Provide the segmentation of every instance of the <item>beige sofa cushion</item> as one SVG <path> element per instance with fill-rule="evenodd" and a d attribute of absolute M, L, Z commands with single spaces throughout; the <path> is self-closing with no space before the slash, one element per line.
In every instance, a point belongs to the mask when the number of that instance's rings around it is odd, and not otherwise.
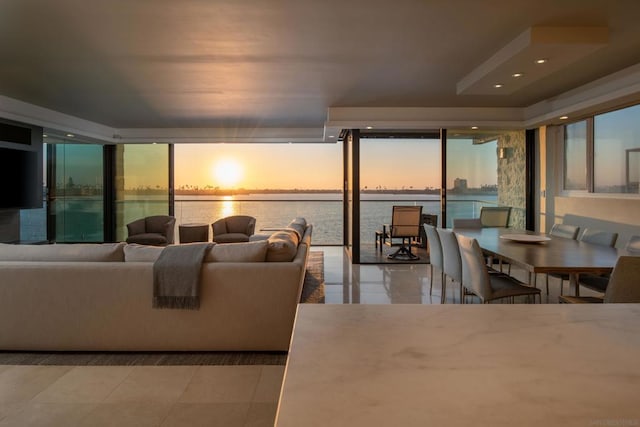
<path fill-rule="evenodd" d="M 41 245 L 24 245 L 0 244 L 0 261 L 33 261 L 56 262 L 73 261 L 96 262 L 124 262 L 124 249 L 125 243 L 120 243 L 88 244 L 63 244 Z"/>
<path fill-rule="evenodd" d="M 264 262 L 266 258 L 268 243 L 265 239 L 260 241 L 236 243 L 229 243 L 217 244 L 213 246 L 205 258 L 204 262 Z"/>
<path fill-rule="evenodd" d="M 155 262 L 164 248 L 164 247 L 146 245 L 136 244 L 127 244 L 124 248 L 124 256 L 125 262 Z"/>
<path fill-rule="evenodd" d="M 269 262 L 287 262 L 292 261 L 296 254 L 299 241 L 299 238 L 296 232 L 292 230 L 282 230 L 276 232 L 269 237 L 267 241 L 268 243 L 268 247 L 266 259 Z"/>

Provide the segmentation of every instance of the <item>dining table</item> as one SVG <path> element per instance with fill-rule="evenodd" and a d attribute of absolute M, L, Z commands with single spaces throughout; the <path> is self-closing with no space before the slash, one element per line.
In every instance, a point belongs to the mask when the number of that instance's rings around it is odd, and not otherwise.
<path fill-rule="evenodd" d="M 497 227 L 495 228 L 465 229 L 454 229 L 456 233 L 475 238 L 483 251 L 487 256 L 499 259 L 520 267 L 527 271 L 535 284 L 535 275 L 539 273 L 554 273 L 565 274 L 569 275 L 570 289 L 574 290 L 575 295 L 579 296 L 578 276 L 582 273 L 601 274 L 611 273 L 619 256 L 632 254 L 623 249 L 589 243 L 527 230 Z"/>

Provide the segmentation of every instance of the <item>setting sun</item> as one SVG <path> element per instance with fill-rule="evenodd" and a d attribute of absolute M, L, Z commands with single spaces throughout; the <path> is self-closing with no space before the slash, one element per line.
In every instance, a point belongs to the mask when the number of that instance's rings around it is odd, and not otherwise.
<path fill-rule="evenodd" d="M 229 159 L 221 159 L 214 165 L 213 170 L 217 185 L 224 187 L 231 187 L 236 185 L 242 179 L 242 168 L 235 160 Z"/>

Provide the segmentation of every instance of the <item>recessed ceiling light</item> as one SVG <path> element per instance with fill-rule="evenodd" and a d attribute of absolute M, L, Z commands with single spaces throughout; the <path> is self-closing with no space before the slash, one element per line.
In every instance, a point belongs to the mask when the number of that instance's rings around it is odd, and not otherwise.
<path fill-rule="evenodd" d="M 503 86 L 503 84 L 494 84 L 493 87 L 496 88 L 502 88 Z"/>
<path fill-rule="evenodd" d="M 329 135 L 329 138 L 335 138 L 335 135 Z"/>
<path fill-rule="evenodd" d="M 547 59 L 543 58 L 539 58 L 541 59 L 536 59 L 535 62 L 537 64 L 543 64 L 547 62 Z"/>
<path fill-rule="evenodd" d="M 75 137 L 75 135 L 71 133 L 67 133 L 66 136 L 66 137 L 70 137 L 71 138 Z"/>
<path fill-rule="evenodd" d="M 373 128 L 372 126 L 366 126 L 366 129 L 370 129 L 369 130 Z"/>
<path fill-rule="evenodd" d="M 43 138 L 47 138 L 49 136 L 47 134 L 43 134 Z"/>
<path fill-rule="evenodd" d="M 561 120 L 566 120 L 570 117 L 566 116 L 562 116 L 558 118 Z"/>
<path fill-rule="evenodd" d="M 478 128 L 478 126 L 472 126 L 471 129 L 473 130 L 477 130 Z"/>
<path fill-rule="evenodd" d="M 525 74 L 518 72 L 517 73 L 513 73 L 512 76 L 512 77 L 516 78 L 521 77 Z"/>

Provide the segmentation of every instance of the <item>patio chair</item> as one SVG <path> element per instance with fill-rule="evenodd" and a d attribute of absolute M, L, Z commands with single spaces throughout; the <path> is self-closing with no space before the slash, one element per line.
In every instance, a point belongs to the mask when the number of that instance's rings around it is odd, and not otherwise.
<path fill-rule="evenodd" d="M 621 256 L 616 263 L 607 286 L 603 297 L 586 297 L 559 296 L 559 303 L 640 303 L 640 283 L 638 278 L 640 277 L 640 257 L 636 256 Z"/>
<path fill-rule="evenodd" d="M 503 274 L 489 274 L 481 249 L 476 239 L 457 234 L 456 235 L 460 251 L 462 270 L 462 285 L 468 290 L 479 298 L 482 303 L 486 303 L 500 299 L 509 298 L 512 302 L 516 296 L 533 296 L 534 300 L 537 294 L 540 302 L 540 289 L 533 287 L 527 286 L 518 280 L 510 276 Z"/>
<path fill-rule="evenodd" d="M 460 229 L 482 229 L 482 224 L 480 218 L 453 218 L 453 230 Z"/>
<path fill-rule="evenodd" d="M 480 221 L 483 227 L 508 227 L 511 207 L 502 206 L 490 207 L 485 206 L 481 208 L 480 217 Z"/>
<path fill-rule="evenodd" d="M 389 240 L 388 244 L 392 244 L 394 238 L 401 238 L 401 243 L 400 248 L 392 254 L 388 255 L 389 259 L 405 258 L 408 260 L 417 260 L 420 258 L 411 252 L 411 240 L 420 238 L 420 229 L 422 214 L 422 206 L 393 206 L 392 220 L 389 232 Z"/>
<path fill-rule="evenodd" d="M 174 243 L 174 232 L 176 219 L 172 216 L 164 215 L 159 215 L 155 216 L 151 216 L 139 219 L 127 224 L 128 236 L 126 240 L 127 243 L 135 243 L 145 245 L 162 246 L 166 246 Z"/>

